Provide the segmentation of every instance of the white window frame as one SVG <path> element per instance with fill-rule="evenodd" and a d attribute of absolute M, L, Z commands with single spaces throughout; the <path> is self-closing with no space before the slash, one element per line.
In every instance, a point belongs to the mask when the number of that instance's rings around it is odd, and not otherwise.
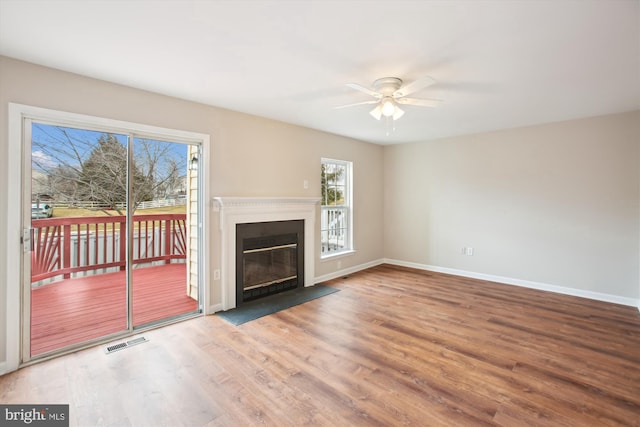
<path fill-rule="evenodd" d="M 354 253 L 353 238 L 353 162 L 349 161 L 326 158 L 321 158 L 321 165 L 332 164 L 344 167 L 345 171 L 344 184 L 345 188 L 344 195 L 344 204 L 338 206 L 324 205 L 325 200 L 321 200 L 320 233 L 320 249 L 321 259 L 327 259 Z M 325 233 L 335 233 L 338 229 L 343 229 L 343 246 L 341 249 L 327 250 L 326 243 L 328 239 Z M 341 225 L 333 230 L 328 225 L 329 219 L 332 213 L 340 216 Z"/>

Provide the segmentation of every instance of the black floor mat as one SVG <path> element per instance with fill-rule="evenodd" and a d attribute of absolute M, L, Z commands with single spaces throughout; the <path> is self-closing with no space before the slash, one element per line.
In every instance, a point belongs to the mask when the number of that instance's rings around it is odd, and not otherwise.
<path fill-rule="evenodd" d="M 247 322 L 312 300 L 339 291 L 338 289 L 319 284 L 314 286 L 300 288 L 245 303 L 239 307 L 226 311 L 216 313 L 221 317 L 227 321 L 235 325 L 239 325 Z"/>

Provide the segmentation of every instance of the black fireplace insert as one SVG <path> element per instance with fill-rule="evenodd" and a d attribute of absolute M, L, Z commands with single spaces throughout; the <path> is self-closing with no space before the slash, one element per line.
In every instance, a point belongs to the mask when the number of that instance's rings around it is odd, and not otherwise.
<path fill-rule="evenodd" d="M 236 305 L 299 287 L 304 287 L 304 220 L 291 220 L 287 221 L 279 221 L 236 224 Z"/>

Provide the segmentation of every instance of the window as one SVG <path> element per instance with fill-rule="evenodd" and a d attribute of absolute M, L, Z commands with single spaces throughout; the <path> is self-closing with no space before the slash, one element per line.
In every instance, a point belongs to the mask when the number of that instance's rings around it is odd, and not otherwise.
<path fill-rule="evenodd" d="M 352 193 L 351 189 L 352 183 L 352 162 L 328 159 L 322 159 L 321 170 L 321 194 L 322 198 L 321 205 L 321 256 L 326 257 L 352 251 Z"/>

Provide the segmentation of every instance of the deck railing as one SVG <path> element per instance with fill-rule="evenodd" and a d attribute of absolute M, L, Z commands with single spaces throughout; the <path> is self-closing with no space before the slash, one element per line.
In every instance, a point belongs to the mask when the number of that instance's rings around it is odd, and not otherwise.
<path fill-rule="evenodd" d="M 126 269 L 126 233 L 127 223 L 126 216 L 95 216 L 91 217 L 57 218 L 32 220 L 33 231 L 31 265 L 31 282 L 35 283 L 58 276 L 67 280 L 73 275 L 122 270 Z M 185 214 L 154 214 L 150 215 L 134 215 L 133 220 L 133 264 L 154 263 L 170 263 L 176 260 L 186 260 L 187 231 Z"/>
<path fill-rule="evenodd" d="M 64 201 L 58 200 L 41 200 L 39 204 L 47 204 L 55 208 L 73 208 L 96 209 L 107 209 L 111 210 L 118 209 L 122 211 L 126 210 L 126 203 L 122 202 L 115 203 L 114 205 L 102 202 L 88 201 L 80 201 L 68 200 Z M 137 205 L 137 209 L 145 209 L 186 205 L 186 196 L 179 196 L 179 197 L 163 199 L 157 199 L 150 201 L 145 201 L 141 202 Z"/>
<path fill-rule="evenodd" d="M 343 250 L 348 243 L 348 212 L 346 207 L 330 206 L 321 206 L 321 247 L 322 255 L 325 255 Z"/>

